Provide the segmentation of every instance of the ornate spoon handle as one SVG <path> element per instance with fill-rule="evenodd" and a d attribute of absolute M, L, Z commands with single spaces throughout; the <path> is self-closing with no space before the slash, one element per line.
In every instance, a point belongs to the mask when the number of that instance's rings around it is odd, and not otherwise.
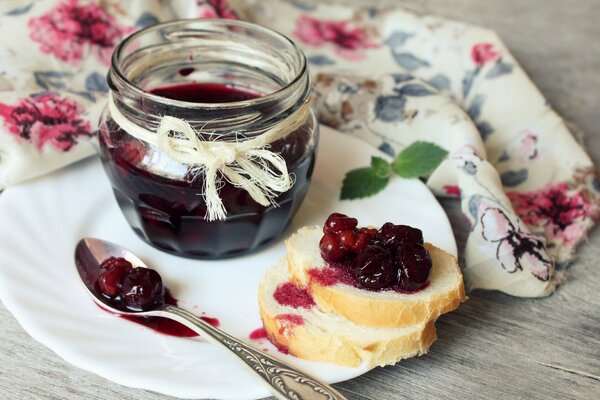
<path fill-rule="evenodd" d="M 172 319 L 183 324 L 201 334 L 204 338 L 213 343 L 224 347 L 239 358 L 239 360 L 270 386 L 272 392 L 278 399 L 307 400 L 347 400 L 344 396 L 330 386 L 317 380 L 294 368 L 274 358 L 247 345 L 228 334 L 212 326 L 192 313 L 178 307 L 167 305 L 157 310 L 148 312 L 144 314 L 159 316 Z"/>

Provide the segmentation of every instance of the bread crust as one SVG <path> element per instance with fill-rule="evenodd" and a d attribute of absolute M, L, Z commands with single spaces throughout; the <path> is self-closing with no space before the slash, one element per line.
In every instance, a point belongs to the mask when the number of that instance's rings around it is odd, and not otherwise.
<path fill-rule="evenodd" d="M 270 339 L 278 344 L 287 348 L 289 353 L 300 358 L 309 360 L 333 363 L 339 365 L 354 367 L 360 366 L 363 362 L 370 367 L 389 365 L 406 358 L 423 355 L 437 338 L 434 321 L 426 322 L 421 330 L 411 330 L 402 335 L 386 340 L 375 340 L 366 344 L 359 344 L 331 331 L 303 325 L 297 325 L 291 326 L 282 322 L 276 318 L 276 314 L 272 313 L 266 303 L 269 294 L 265 293 L 264 282 L 261 282 L 259 290 L 259 308 L 264 327 Z"/>
<path fill-rule="evenodd" d="M 434 320 L 443 314 L 454 310 L 466 299 L 462 274 L 456 258 L 448 253 L 428 243 L 424 245 L 431 254 L 433 265 L 429 280 L 434 281 L 440 273 L 446 273 L 449 268 L 453 277 L 453 284 L 446 290 L 438 292 L 432 291 L 425 299 L 421 296 L 410 299 L 410 295 L 398 295 L 397 299 L 364 290 L 344 290 L 347 285 L 341 284 L 324 286 L 309 277 L 308 270 L 315 267 L 300 259 L 295 254 L 301 235 L 309 233 L 316 228 L 306 227 L 301 229 L 286 241 L 288 266 L 293 281 L 309 288 L 317 305 L 325 311 L 339 314 L 359 325 L 384 328 L 403 327 L 420 323 L 429 320 Z M 314 244 L 318 249 L 318 242 Z"/>

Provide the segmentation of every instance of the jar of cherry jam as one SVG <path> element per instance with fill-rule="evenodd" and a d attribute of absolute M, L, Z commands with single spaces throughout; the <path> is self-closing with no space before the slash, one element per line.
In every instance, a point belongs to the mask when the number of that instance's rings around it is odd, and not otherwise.
<path fill-rule="evenodd" d="M 151 26 L 129 36 L 115 49 L 108 77 L 111 106 L 104 111 L 99 128 L 100 154 L 105 171 L 112 185 L 115 197 L 126 219 L 137 235 L 154 247 L 179 256 L 204 259 L 215 259 L 236 256 L 255 250 L 280 236 L 298 209 L 308 189 L 314 166 L 319 127 L 311 110 L 305 113 L 307 117 L 263 148 L 283 158 L 293 184 L 289 189 L 275 194 L 270 205 L 259 204 L 247 190 L 218 171 L 216 175 L 218 194 L 226 213 L 223 219 L 207 219 L 207 175 L 202 167 L 173 157 L 160 146 L 132 134 L 139 127 L 150 133 L 158 132 L 165 115 L 185 121 L 201 141 L 230 143 L 250 140 L 283 125 L 309 101 L 311 88 L 305 57 L 293 42 L 281 34 L 247 22 L 227 20 L 181 20 Z"/>

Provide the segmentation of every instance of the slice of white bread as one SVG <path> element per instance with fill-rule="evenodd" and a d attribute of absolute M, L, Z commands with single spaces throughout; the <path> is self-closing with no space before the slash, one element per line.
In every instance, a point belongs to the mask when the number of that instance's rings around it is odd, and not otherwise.
<path fill-rule="evenodd" d="M 433 320 L 402 328 L 374 328 L 357 325 L 338 315 L 322 311 L 315 305 L 309 308 L 295 307 L 280 304 L 274 297 L 275 289 L 290 281 L 286 260 L 282 260 L 277 266 L 269 269 L 263 278 L 259 287 L 259 307 L 264 326 L 270 339 L 279 347 L 300 358 L 316 361 L 329 362 L 345 366 L 356 367 L 364 363 L 370 367 L 394 364 L 402 359 L 425 354 L 437 337 Z"/>
<path fill-rule="evenodd" d="M 405 327 L 435 319 L 441 315 L 457 308 L 466 299 L 464 289 L 462 273 L 455 257 L 444 251 L 428 243 L 424 244 L 431 256 L 433 263 L 427 287 L 415 293 L 406 294 L 391 290 L 375 291 L 364 290 L 344 283 L 325 284 L 312 277 L 321 270 L 328 267 L 320 254 L 319 242 L 323 234 L 319 226 L 301 228 L 286 241 L 288 267 L 293 281 L 309 288 L 318 306 L 323 310 L 341 315 L 357 324 L 373 327 Z"/>

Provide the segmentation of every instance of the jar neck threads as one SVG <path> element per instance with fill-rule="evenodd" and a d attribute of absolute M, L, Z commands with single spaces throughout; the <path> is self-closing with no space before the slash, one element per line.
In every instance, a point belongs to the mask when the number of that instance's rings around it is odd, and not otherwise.
<path fill-rule="evenodd" d="M 227 20 L 180 20 L 152 26 L 135 33 L 126 39 L 116 48 L 108 78 L 109 84 L 119 110 L 129 119 L 139 125 L 155 131 L 164 115 L 186 120 L 194 129 L 223 135 L 234 132 L 243 132 L 245 136 L 253 136 L 269 129 L 304 104 L 310 95 L 310 79 L 307 71 L 305 57 L 293 42 L 278 33 L 247 22 Z M 207 82 L 228 85 L 257 93 L 261 96 L 253 99 L 223 103 L 198 103 L 171 99 L 150 93 L 152 89 L 165 85 L 184 84 L 192 82 Z"/>

